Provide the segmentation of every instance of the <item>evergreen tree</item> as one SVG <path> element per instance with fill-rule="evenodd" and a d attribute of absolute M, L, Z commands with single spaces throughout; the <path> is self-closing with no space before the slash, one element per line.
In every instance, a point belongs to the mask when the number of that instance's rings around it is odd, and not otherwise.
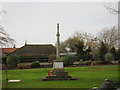
<path fill-rule="evenodd" d="M 83 41 L 79 41 L 76 45 L 75 43 L 75 46 L 78 58 L 81 59 L 83 59 L 84 61 L 85 57 L 85 51 L 83 50 L 84 48 L 84 42 Z"/>
<path fill-rule="evenodd" d="M 118 59 L 117 53 L 115 47 L 113 47 L 110 49 L 110 52 L 113 56 L 115 61 L 116 60 Z"/>
<path fill-rule="evenodd" d="M 105 60 L 105 55 L 108 51 L 108 49 L 106 45 L 102 42 L 99 49 L 99 56 L 100 60 Z"/>
<path fill-rule="evenodd" d="M 90 54 L 90 52 L 92 52 L 90 45 L 87 50 L 86 48 L 86 54 Z"/>
<path fill-rule="evenodd" d="M 9 56 L 8 56 L 7 60 L 6 64 L 7 62 L 7 66 L 9 69 L 13 69 L 16 68 L 18 64 L 20 61 L 20 57 L 17 55 L 11 55 Z"/>
<path fill-rule="evenodd" d="M 120 47 L 117 52 L 118 60 L 120 60 Z"/>
<path fill-rule="evenodd" d="M 87 50 L 86 48 L 86 59 L 88 60 L 92 60 L 93 58 L 93 56 L 91 54 L 92 51 L 90 45 Z"/>

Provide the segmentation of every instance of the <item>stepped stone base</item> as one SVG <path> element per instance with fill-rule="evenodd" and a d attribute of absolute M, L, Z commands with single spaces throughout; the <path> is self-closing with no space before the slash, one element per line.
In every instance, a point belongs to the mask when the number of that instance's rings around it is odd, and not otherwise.
<path fill-rule="evenodd" d="M 71 77 L 71 76 L 67 74 L 69 73 L 63 70 L 65 69 L 60 69 L 62 68 L 58 69 L 55 69 L 51 71 L 49 76 L 47 76 L 43 79 L 41 80 L 45 81 L 49 81 L 60 80 L 76 80 L 78 79 Z"/>

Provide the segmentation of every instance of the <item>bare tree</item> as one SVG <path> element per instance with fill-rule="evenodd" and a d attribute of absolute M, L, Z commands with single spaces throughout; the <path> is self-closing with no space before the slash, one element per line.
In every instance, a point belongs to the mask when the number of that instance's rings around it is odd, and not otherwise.
<path fill-rule="evenodd" d="M 98 38 L 92 34 L 88 33 L 82 33 L 76 32 L 75 31 L 74 36 L 78 36 L 77 37 L 81 39 L 79 40 L 83 40 L 85 45 L 85 48 L 88 48 L 90 45 L 91 49 L 96 49 L 99 45 L 98 46 L 99 43 Z"/>
<path fill-rule="evenodd" d="M 12 38 L 10 38 L 9 34 L 7 34 L 3 28 L 3 27 L 0 26 L 0 46 L 13 45 L 14 45 L 14 41 L 15 42 Z"/>
<path fill-rule="evenodd" d="M 85 42 L 85 46 L 87 49 L 90 45 L 91 49 L 97 49 L 99 45 L 97 44 L 99 44 L 98 39 L 97 37 L 89 33 L 85 33 L 81 36 L 83 36 L 84 44 Z"/>
<path fill-rule="evenodd" d="M 67 49 L 69 49 L 69 51 L 74 52 L 76 48 L 75 45 L 76 44 L 80 41 L 83 41 L 85 46 L 84 49 L 88 48 L 90 45 L 91 49 L 97 49 L 99 47 L 99 43 L 98 38 L 93 35 L 89 33 L 81 33 L 77 31 L 73 34 L 73 35 L 63 42 L 62 41 L 60 47 L 61 45 L 61 51 L 66 52 Z"/>
<path fill-rule="evenodd" d="M 120 11 L 116 9 L 114 9 L 108 6 L 103 6 L 108 9 L 108 11 L 112 14 L 120 14 Z"/>
<path fill-rule="evenodd" d="M 120 2 L 118 2 L 118 8 L 116 9 L 111 6 L 111 4 L 107 5 L 104 5 L 104 7 L 110 12 L 108 13 L 115 14 L 120 14 L 120 4 L 119 6 Z"/>
<path fill-rule="evenodd" d="M 7 33 L 1 25 L 0 26 L 0 46 L 4 47 L 2 46 L 14 45 L 14 41 L 15 43 L 14 39 L 10 38 L 9 34 L 7 34 Z M 1 17 L 2 13 L 7 13 L 4 11 L 0 11 L 0 15 Z M 0 22 L 1 22 L 1 21 L 0 20 Z"/>
<path fill-rule="evenodd" d="M 108 46 L 109 50 L 110 48 L 117 45 L 118 37 L 118 31 L 116 27 L 111 27 L 113 28 L 106 28 L 101 31 L 98 35 L 99 41 L 104 43 Z"/>
<path fill-rule="evenodd" d="M 117 45 L 118 43 L 118 48 L 120 48 L 120 19 L 119 21 L 120 17 L 120 0 L 118 3 L 118 8 L 116 9 L 111 6 L 111 4 L 103 6 L 112 14 L 118 14 L 118 41 Z"/>

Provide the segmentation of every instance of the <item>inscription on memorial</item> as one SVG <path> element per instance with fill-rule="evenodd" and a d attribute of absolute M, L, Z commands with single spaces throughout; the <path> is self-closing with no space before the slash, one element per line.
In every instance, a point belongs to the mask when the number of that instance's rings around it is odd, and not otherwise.
<path fill-rule="evenodd" d="M 54 62 L 53 67 L 54 68 L 63 68 L 63 62 Z"/>

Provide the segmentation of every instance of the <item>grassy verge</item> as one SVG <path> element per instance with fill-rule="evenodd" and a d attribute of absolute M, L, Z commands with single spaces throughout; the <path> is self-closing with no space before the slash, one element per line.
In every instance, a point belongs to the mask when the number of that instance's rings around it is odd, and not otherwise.
<path fill-rule="evenodd" d="M 34 69 L 28 69 L 14 70 L 10 70 L 8 71 L 9 77 L 10 80 L 15 79 L 19 79 L 22 81 L 18 83 L 8 83 L 8 88 L 90 88 L 94 86 L 95 86 L 99 87 L 103 81 L 107 78 L 107 79 L 111 79 L 117 81 L 118 79 L 118 67 L 117 65 L 113 65 L 111 66 L 101 66 L 87 67 L 89 66 L 83 67 L 66 67 L 65 70 L 69 72 L 70 75 L 74 77 L 80 79 L 78 80 L 74 80 L 58 81 L 41 81 L 37 80 L 40 79 L 44 78 L 47 74 L 48 70 L 53 70 L 50 68 Z M 5 80 L 5 72 L 3 69 L 2 74 L 2 80 L 3 88 L 6 87 Z"/>

